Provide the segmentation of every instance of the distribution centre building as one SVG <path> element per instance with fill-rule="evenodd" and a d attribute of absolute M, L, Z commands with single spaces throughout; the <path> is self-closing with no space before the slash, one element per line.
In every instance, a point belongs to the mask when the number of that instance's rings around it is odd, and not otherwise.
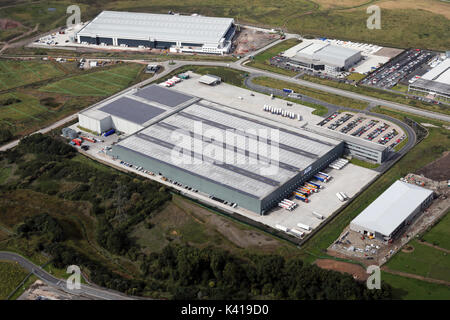
<path fill-rule="evenodd" d="M 287 50 L 283 54 L 283 56 L 289 59 L 290 63 L 297 66 L 316 71 L 335 72 L 347 70 L 362 59 L 361 51 L 356 50 L 330 44 L 322 41 L 304 40 L 299 44 Z"/>
<path fill-rule="evenodd" d="M 193 52 L 217 54 L 224 54 L 230 51 L 232 44 L 232 39 L 236 30 L 233 18 L 209 17 L 196 15 L 160 14 L 109 11 L 103 11 L 77 33 L 76 38 L 78 43 L 112 46 L 139 47 L 162 49 L 168 49 L 180 52 Z"/>
<path fill-rule="evenodd" d="M 442 97 L 443 98 L 450 99 L 450 58 L 446 58 L 442 62 L 432 69 L 426 73 L 420 78 L 409 85 L 409 91 L 417 91 Z"/>
<path fill-rule="evenodd" d="M 175 89 L 153 84 L 138 90 L 133 89 L 124 94 L 97 105 L 79 114 L 80 126 L 92 125 L 88 130 L 98 126 L 97 113 L 104 113 L 103 117 L 111 117 L 110 126 L 129 134 L 114 144 L 108 154 L 113 157 L 163 176 L 168 179 L 191 187 L 223 201 L 235 203 L 241 207 L 257 213 L 263 214 L 276 205 L 283 199 L 290 196 L 295 189 L 343 154 L 344 142 L 257 116 L 214 102 L 179 92 Z M 123 102 L 122 108 L 116 109 L 117 104 Z M 151 108 L 162 109 L 156 112 Z M 90 119 L 92 112 L 95 119 Z M 116 123 L 122 127 L 116 128 Z"/>
<path fill-rule="evenodd" d="M 416 215 L 430 204 L 434 196 L 434 192 L 425 188 L 398 180 L 393 184 L 350 223 L 350 229 L 365 235 L 372 236 L 384 240 L 389 240 L 394 238 L 399 234 L 403 227 L 412 221 Z"/>

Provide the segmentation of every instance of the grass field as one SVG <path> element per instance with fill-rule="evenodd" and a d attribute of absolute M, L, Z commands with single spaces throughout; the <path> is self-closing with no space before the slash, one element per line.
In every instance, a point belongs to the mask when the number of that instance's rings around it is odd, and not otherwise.
<path fill-rule="evenodd" d="M 443 152 L 450 149 L 450 135 L 447 129 L 441 127 L 437 128 L 428 128 L 430 134 L 425 139 L 414 147 L 399 161 L 384 174 L 380 177 L 339 214 L 334 220 L 330 222 L 322 229 L 318 232 L 305 244 L 301 250 L 305 254 L 305 259 L 312 262 L 317 256 L 323 256 L 325 251 L 328 247 L 339 235 L 348 224 L 355 217 L 371 203 L 395 181 L 408 173 L 413 172 L 440 157 Z M 384 109 L 383 113 L 402 119 L 406 115 L 414 120 L 418 122 L 430 122 L 437 125 L 443 125 L 438 121 L 433 121 L 421 118 L 413 115 L 390 112 Z"/>
<path fill-rule="evenodd" d="M 381 281 L 387 283 L 393 287 L 393 293 L 394 299 L 415 300 L 448 300 L 450 296 L 450 289 L 448 286 L 431 283 L 415 279 L 395 275 L 381 271 Z"/>
<path fill-rule="evenodd" d="M 294 90 L 295 92 L 333 104 L 340 106 L 352 108 L 357 109 L 364 109 L 367 107 L 367 103 L 349 98 L 344 97 L 328 93 L 314 89 L 291 83 L 266 77 L 258 77 L 253 79 L 253 82 L 256 84 L 274 88 L 278 89 L 289 88 Z"/>
<path fill-rule="evenodd" d="M 314 1 L 302 0 L 281 0 L 277 2 L 270 2 L 263 0 L 244 2 L 236 0 L 221 1 L 207 0 L 187 0 L 182 2 L 173 0 L 155 0 L 150 3 L 143 0 L 128 1 L 122 0 L 111 2 L 96 0 L 87 0 L 81 6 L 82 20 L 87 21 L 103 10 L 121 10 L 162 13 L 166 13 L 170 10 L 184 14 L 195 13 L 212 16 L 234 17 L 238 23 L 246 23 L 268 27 L 279 27 L 295 33 L 332 37 L 399 47 L 418 47 L 443 50 L 448 49 L 450 40 L 446 37 L 442 37 L 450 27 L 449 13 L 450 4 L 436 0 L 417 0 L 412 3 L 406 0 L 396 1 L 376 1 L 382 8 L 382 19 L 381 30 L 371 30 L 366 27 L 367 14 L 366 9 L 374 1 L 350 0 L 341 1 L 319 0 Z M 10 18 L 18 21 L 29 27 L 33 27 L 39 23 L 39 31 L 45 31 L 63 25 L 66 18 L 65 8 L 72 3 L 65 1 L 41 1 L 33 4 L 20 4 L 16 6 L 0 10 L 1 16 Z"/>
<path fill-rule="evenodd" d="M 62 64 L 57 68 L 51 64 L 40 61 L 27 61 L 34 68 L 43 72 L 38 74 L 40 78 L 31 73 L 28 80 L 29 87 L 14 89 L 0 95 L 0 124 L 11 131 L 15 137 L 19 137 L 31 133 L 42 127 L 50 124 L 68 115 L 78 111 L 106 97 L 126 88 L 140 79 L 144 66 L 140 64 L 122 64 L 93 70 L 82 74 L 77 70 L 78 75 L 71 76 L 73 67 L 69 64 Z M 12 64 L 7 66 L 16 68 L 19 75 L 23 75 L 24 81 L 20 82 L 5 79 L 1 80 L 5 85 L 14 86 L 13 83 L 25 84 L 26 68 L 24 64 Z M 54 73 L 68 77 L 55 81 L 51 81 Z M 33 84 L 37 81 L 43 81 L 47 84 L 37 84 Z M 0 67 L 5 65 L 5 61 L 0 61 Z"/>
<path fill-rule="evenodd" d="M 450 216 L 448 211 L 445 216 L 429 231 L 423 236 L 423 240 L 445 249 L 450 250 Z"/>
<path fill-rule="evenodd" d="M 297 74 L 297 72 L 290 70 L 288 70 L 274 66 L 270 65 L 270 58 L 292 47 L 301 42 L 296 39 L 288 39 L 266 50 L 255 56 L 250 62 L 246 64 L 246 66 L 253 67 L 269 71 L 286 75 L 293 76 Z"/>
<path fill-rule="evenodd" d="M 40 90 L 46 92 L 50 92 L 74 96 L 109 96 L 129 86 L 134 80 L 137 74 L 143 69 L 143 65 L 137 64 L 128 64 L 117 67 L 67 78 L 43 86 Z"/>
<path fill-rule="evenodd" d="M 381 90 L 367 87 L 357 86 L 351 85 L 330 80 L 316 77 L 308 75 L 304 75 L 302 79 L 312 82 L 346 90 L 365 95 L 394 102 L 408 105 L 414 107 L 426 110 L 448 114 L 450 115 L 450 108 L 444 106 L 429 104 L 416 100 L 410 99 L 403 95 Z"/>
<path fill-rule="evenodd" d="M 411 252 L 405 252 L 399 251 L 394 257 L 390 259 L 386 266 L 390 269 L 419 275 L 424 277 L 442 280 L 450 282 L 450 255 L 449 255 L 442 251 L 426 245 L 422 244 L 418 241 L 414 240 L 408 244 L 415 249 Z"/>
<path fill-rule="evenodd" d="M 9 295 L 20 283 L 25 277 L 28 273 L 21 266 L 14 262 L 0 261 L 0 300 L 5 300 Z"/>
<path fill-rule="evenodd" d="M 46 62 L 34 60 L 28 61 L 0 60 L 0 91 L 36 82 L 63 75 L 64 73 L 52 62 Z"/>

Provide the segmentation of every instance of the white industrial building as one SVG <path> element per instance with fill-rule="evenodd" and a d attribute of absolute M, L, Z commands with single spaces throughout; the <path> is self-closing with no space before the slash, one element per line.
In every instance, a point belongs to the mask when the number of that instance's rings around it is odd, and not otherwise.
<path fill-rule="evenodd" d="M 362 59 L 361 51 L 334 45 L 324 41 L 304 40 L 299 44 L 285 51 L 283 56 L 289 59 L 292 64 L 301 67 L 317 71 L 334 72 L 344 71 L 349 69 Z"/>
<path fill-rule="evenodd" d="M 107 11 L 103 11 L 77 33 L 76 38 L 79 43 L 109 46 L 135 47 L 165 49 L 177 52 L 193 52 L 217 54 L 224 54 L 230 51 L 236 28 L 233 18 L 209 17 L 196 15 L 160 14 Z"/>
<path fill-rule="evenodd" d="M 420 78 L 409 85 L 409 91 L 417 91 L 442 97 L 450 100 L 450 58 L 446 58 L 436 66 L 426 73 Z"/>
<path fill-rule="evenodd" d="M 78 114 L 79 124 L 81 127 L 100 134 L 112 129 L 128 134 L 132 134 L 143 129 L 155 121 L 157 121 L 178 109 L 194 102 L 198 99 L 173 90 L 168 91 L 167 89 L 159 85 L 154 84 L 140 89 L 133 89 L 123 94 L 96 105 Z"/>
<path fill-rule="evenodd" d="M 413 220 L 415 216 L 430 204 L 433 198 L 433 191 L 419 186 L 400 181 L 397 181 L 393 184 L 350 223 L 350 229 L 365 235 L 372 236 L 380 239 L 387 240 L 393 239 L 399 232 L 402 228 Z"/>

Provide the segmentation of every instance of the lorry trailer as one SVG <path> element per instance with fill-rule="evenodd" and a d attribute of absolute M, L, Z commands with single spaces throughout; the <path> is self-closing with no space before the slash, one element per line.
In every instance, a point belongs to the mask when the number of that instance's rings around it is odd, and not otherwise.
<path fill-rule="evenodd" d="M 282 225 L 277 224 L 275 227 L 276 229 L 286 232 L 288 232 L 289 229 L 286 227 Z"/>
<path fill-rule="evenodd" d="M 307 231 L 310 231 L 311 229 L 311 227 L 305 224 L 299 223 L 297 223 L 297 225 L 298 227 Z"/>
<path fill-rule="evenodd" d="M 342 202 L 346 201 L 345 200 L 345 199 L 340 193 L 336 193 L 337 198 Z"/>
<path fill-rule="evenodd" d="M 304 233 L 304 232 L 299 231 L 301 230 L 294 229 L 290 229 L 290 232 L 296 236 L 301 237 L 299 238 L 303 237 Z"/>
<path fill-rule="evenodd" d="M 324 218 L 324 216 L 314 211 L 312 212 L 314 216 L 321 220 L 325 219 Z"/>

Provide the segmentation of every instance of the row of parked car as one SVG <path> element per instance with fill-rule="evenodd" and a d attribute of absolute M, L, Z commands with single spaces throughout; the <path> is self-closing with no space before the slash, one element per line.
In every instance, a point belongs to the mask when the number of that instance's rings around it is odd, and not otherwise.
<path fill-rule="evenodd" d="M 340 132 L 341 132 L 345 134 L 352 130 L 354 128 L 365 120 L 367 118 L 362 117 L 358 117 L 358 118 L 354 120 L 349 123 L 344 127 L 341 130 L 340 128 Z"/>
<path fill-rule="evenodd" d="M 383 145 L 384 145 L 390 141 L 393 138 L 398 135 L 398 133 L 394 128 L 393 130 L 384 135 L 383 137 L 378 140 L 378 144 L 379 143 Z"/>
<path fill-rule="evenodd" d="M 389 128 L 389 125 L 385 123 L 382 123 L 384 124 L 377 128 L 364 138 L 370 141 L 377 137 L 383 132 Z"/>
<path fill-rule="evenodd" d="M 348 113 L 346 114 L 338 120 L 333 123 L 329 126 L 328 127 L 329 129 L 334 130 L 341 125 L 346 122 L 353 117 L 353 115 Z"/>
<path fill-rule="evenodd" d="M 366 132 L 376 125 L 379 121 L 377 120 L 371 120 L 370 122 L 364 125 L 359 128 L 354 132 L 350 135 L 357 137 L 359 137 L 361 136 Z"/>
<path fill-rule="evenodd" d="M 336 112 L 334 113 L 317 124 L 320 126 L 324 126 L 324 125 L 332 120 L 338 116 L 339 114 L 340 113 Z"/>

